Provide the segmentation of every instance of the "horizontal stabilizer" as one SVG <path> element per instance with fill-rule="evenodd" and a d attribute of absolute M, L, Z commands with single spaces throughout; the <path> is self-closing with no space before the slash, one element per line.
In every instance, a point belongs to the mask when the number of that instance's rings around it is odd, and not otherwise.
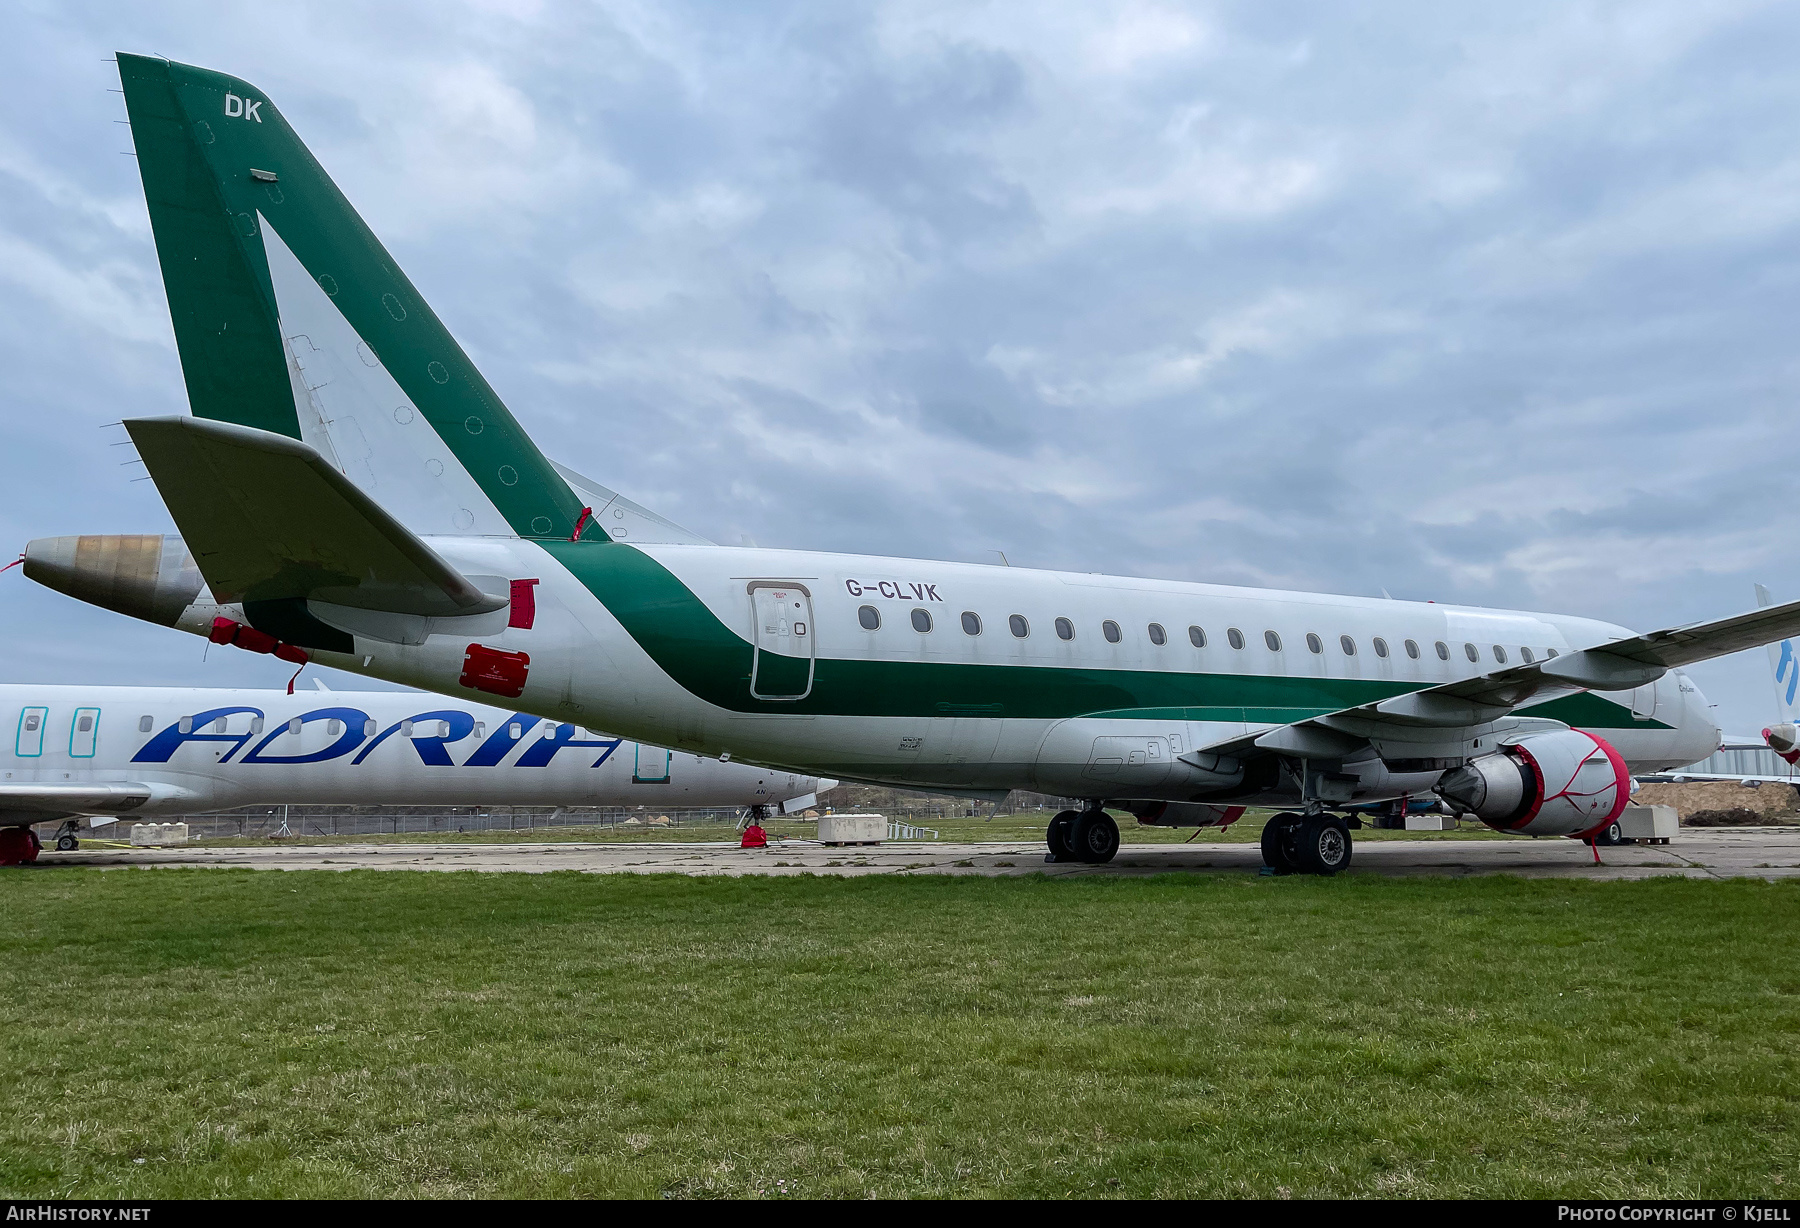
<path fill-rule="evenodd" d="M 125 425 L 217 601 L 244 603 L 248 612 L 259 603 L 293 604 L 310 600 L 356 609 L 432 617 L 487 613 L 507 606 L 508 596 L 485 593 L 361 491 L 304 442 L 271 432 L 198 418 L 170 417 L 126 421 Z"/>

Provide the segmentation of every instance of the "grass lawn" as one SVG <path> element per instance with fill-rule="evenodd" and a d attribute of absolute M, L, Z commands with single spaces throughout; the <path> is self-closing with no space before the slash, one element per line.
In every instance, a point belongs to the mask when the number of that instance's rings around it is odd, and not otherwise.
<path fill-rule="evenodd" d="M 798 879 L 346 872 L 122 871 L 32 868 L 0 877 L 0 1020 L 13 1045 L 0 1078 L 0 1196 L 544 1195 L 1406 1195 L 1751 1197 L 1787 1193 L 1800 1080 L 1800 891 L 1796 884 L 1173 876 L 1145 879 Z"/>

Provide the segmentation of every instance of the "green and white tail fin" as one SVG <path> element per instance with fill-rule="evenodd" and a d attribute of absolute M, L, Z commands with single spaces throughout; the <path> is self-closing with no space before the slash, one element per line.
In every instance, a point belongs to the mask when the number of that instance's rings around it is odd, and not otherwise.
<path fill-rule="evenodd" d="M 118 64 L 193 414 L 301 439 L 404 524 L 418 533 L 505 535 L 566 539 L 575 532 L 596 491 L 578 491 L 540 452 L 402 271 L 264 94 L 238 78 L 157 58 L 118 54 Z M 702 541 L 607 490 L 615 536 L 628 540 Z"/>

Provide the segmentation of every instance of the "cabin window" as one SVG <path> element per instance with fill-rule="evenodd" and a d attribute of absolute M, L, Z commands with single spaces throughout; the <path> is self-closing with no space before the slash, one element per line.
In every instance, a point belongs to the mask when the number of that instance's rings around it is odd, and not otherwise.
<path fill-rule="evenodd" d="M 145 715 L 140 718 L 138 725 L 139 733 L 147 733 L 151 732 L 154 726 L 153 716 Z"/>
<path fill-rule="evenodd" d="M 1372 646 L 1377 657 L 1385 659 L 1389 656 L 1389 650 L 1387 642 L 1382 637 L 1374 637 L 1372 640 Z"/>
<path fill-rule="evenodd" d="M 1479 653 L 1476 647 L 1473 643 L 1465 642 L 1464 651 L 1467 658 L 1471 663 L 1478 663 L 1479 659 Z"/>
<path fill-rule="evenodd" d="M 1059 639 L 1066 641 L 1072 640 L 1075 634 L 1073 623 L 1067 617 L 1057 617 L 1054 623 L 1055 632 Z"/>
<path fill-rule="evenodd" d="M 1148 624 L 1148 634 L 1152 643 L 1157 646 L 1165 646 L 1167 639 L 1166 632 L 1163 626 L 1155 622 Z"/>
<path fill-rule="evenodd" d="M 414 725 L 412 720 L 408 719 L 403 719 L 400 723 L 400 735 L 404 738 L 409 738 L 413 736 Z"/>
<path fill-rule="evenodd" d="M 1417 660 L 1420 656 L 1420 649 L 1416 641 L 1410 639 L 1404 640 L 1404 648 L 1409 658 Z"/>
<path fill-rule="evenodd" d="M 485 722 L 477 721 L 473 728 L 472 733 L 475 738 L 480 739 L 485 737 Z M 371 732 L 375 723 L 372 720 L 369 724 Z"/>
<path fill-rule="evenodd" d="M 193 716 L 184 716 L 178 720 L 178 731 L 184 736 L 193 733 Z M 28 720 L 27 730 L 36 729 L 35 720 Z"/>
<path fill-rule="evenodd" d="M 264 718 L 260 716 L 254 716 L 251 721 L 250 726 L 250 732 L 252 736 L 258 735 L 262 733 L 264 726 Z"/>
<path fill-rule="evenodd" d="M 1242 650 L 1245 645 L 1245 638 L 1241 630 L 1234 627 L 1228 629 L 1227 636 L 1229 644 L 1233 649 Z"/>
<path fill-rule="evenodd" d="M 858 622 L 863 629 L 872 631 L 879 629 L 881 621 L 879 611 L 871 605 L 861 605 L 858 610 Z"/>
<path fill-rule="evenodd" d="M 1520 650 L 1523 663 L 1529 664 L 1534 663 L 1535 658 L 1532 650 L 1526 646 L 1522 646 Z"/>
<path fill-rule="evenodd" d="M 378 731 L 378 722 L 373 719 L 367 719 L 364 725 L 364 737 L 375 737 Z M 476 736 L 480 737 L 484 726 L 480 723 L 476 723 L 475 732 Z"/>
<path fill-rule="evenodd" d="M 1188 629 L 1188 636 L 1192 645 L 1197 648 L 1204 648 L 1206 644 L 1206 637 L 1203 629 L 1196 625 L 1191 625 Z"/>
<path fill-rule="evenodd" d="M 343 722 L 335 718 L 327 720 L 327 731 L 330 736 L 335 737 L 340 736 L 344 730 Z"/>
<path fill-rule="evenodd" d="M 914 630 L 922 634 L 931 632 L 933 626 L 933 621 L 929 612 L 922 608 L 914 608 L 911 612 L 911 622 Z"/>
<path fill-rule="evenodd" d="M 1446 643 L 1441 641 L 1435 642 L 1435 650 L 1440 660 L 1447 661 L 1450 659 L 1450 652 Z"/>
<path fill-rule="evenodd" d="M 77 731 L 83 733 L 91 732 L 94 724 L 93 716 L 84 714 L 77 720 Z"/>
<path fill-rule="evenodd" d="M 287 725 L 287 730 L 290 734 L 299 735 L 302 731 L 303 724 L 300 718 L 297 717 L 290 720 Z"/>
<path fill-rule="evenodd" d="M 213 724 L 214 733 L 223 733 L 227 732 L 227 718 L 219 717 Z"/>
<path fill-rule="evenodd" d="M 1341 649 L 1346 656 L 1352 656 L 1356 655 L 1356 645 L 1354 639 L 1347 635 L 1340 635 L 1340 645 Z"/>
<path fill-rule="evenodd" d="M 1009 615 L 1008 623 L 1011 634 L 1017 638 L 1026 638 L 1029 634 L 1029 625 L 1027 620 L 1024 616 L 1017 614 Z"/>
<path fill-rule="evenodd" d="M 982 630 L 982 623 L 978 615 L 973 612 L 966 611 L 961 614 L 960 620 L 962 628 L 967 635 L 974 636 L 980 635 Z"/>
<path fill-rule="evenodd" d="M 1117 623 L 1111 620 L 1104 620 L 1102 625 L 1103 634 L 1108 643 L 1119 643 L 1122 637 L 1121 631 Z"/>
<path fill-rule="evenodd" d="M 1315 654 L 1321 654 L 1323 650 L 1323 644 L 1321 639 L 1316 633 L 1307 633 L 1305 641 L 1309 651 Z"/>
<path fill-rule="evenodd" d="M 1554 658 L 1558 655 L 1557 650 L 1552 647 L 1545 650 L 1547 659 Z"/>
<path fill-rule="evenodd" d="M 1507 662 L 1507 655 L 1503 646 L 1495 644 L 1492 650 L 1496 662 L 1503 664 Z"/>
<path fill-rule="evenodd" d="M 1271 652 L 1280 652 L 1282 647 L 1282 643 L 1278 634 L 1272 630 L 1265 630 L 1264 635 L 1265 644 Z"/>

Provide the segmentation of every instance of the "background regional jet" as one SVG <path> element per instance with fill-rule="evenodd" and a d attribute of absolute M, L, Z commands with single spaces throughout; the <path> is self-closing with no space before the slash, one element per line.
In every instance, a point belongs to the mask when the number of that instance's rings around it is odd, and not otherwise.
<path fill-rule="evenodd" d="M 30 825 L 60 820 L 59 847 L 74 847 L 77 816 L 163 817 L 256 804 L 513 805 L 803 808 L 830 782 L 633 743 L 525 712 L 406 692 L 330 691 L 298 695 L 254 690 L 11 685 L 0 686 L 0 721 L 15 733 L 10 746 L 0 745 L 0 865 L 34 860 L 40 844 Z"/>
<path fill-rule="evenodd" d="M 1108 803 L 1156 824 L 1227 824 L 1251 804 L 1293 807 L 1265 829 L 1263 854 L 1276 869 L 1334 873 L 1351 859 L 1349 806 L 1436 793 L 1502 831 L 1591 838 L 1626 804 L 1630 772 L 1690 764 L 1720 744 L 1706 704 L 1679 667 L 1800 633 L 1800 602 L 1646 635 L 1581 617 L 881 557 L 715 546 L 545 458 L 268 98 L 245 81 L 198 68 L 122 53 L 119 67 L 193 416 L 126 423 L 182 537 L 52 539 L 28 547 L 27 575 L 91 601 L 185 630 L 458 696 L 502 694 L 522 712 L 793 772 L 994 796 L 1019 787 L 1084 799 L 1049 824 L 1050 857 L 1107 861 L 1119 842 Z"/>

